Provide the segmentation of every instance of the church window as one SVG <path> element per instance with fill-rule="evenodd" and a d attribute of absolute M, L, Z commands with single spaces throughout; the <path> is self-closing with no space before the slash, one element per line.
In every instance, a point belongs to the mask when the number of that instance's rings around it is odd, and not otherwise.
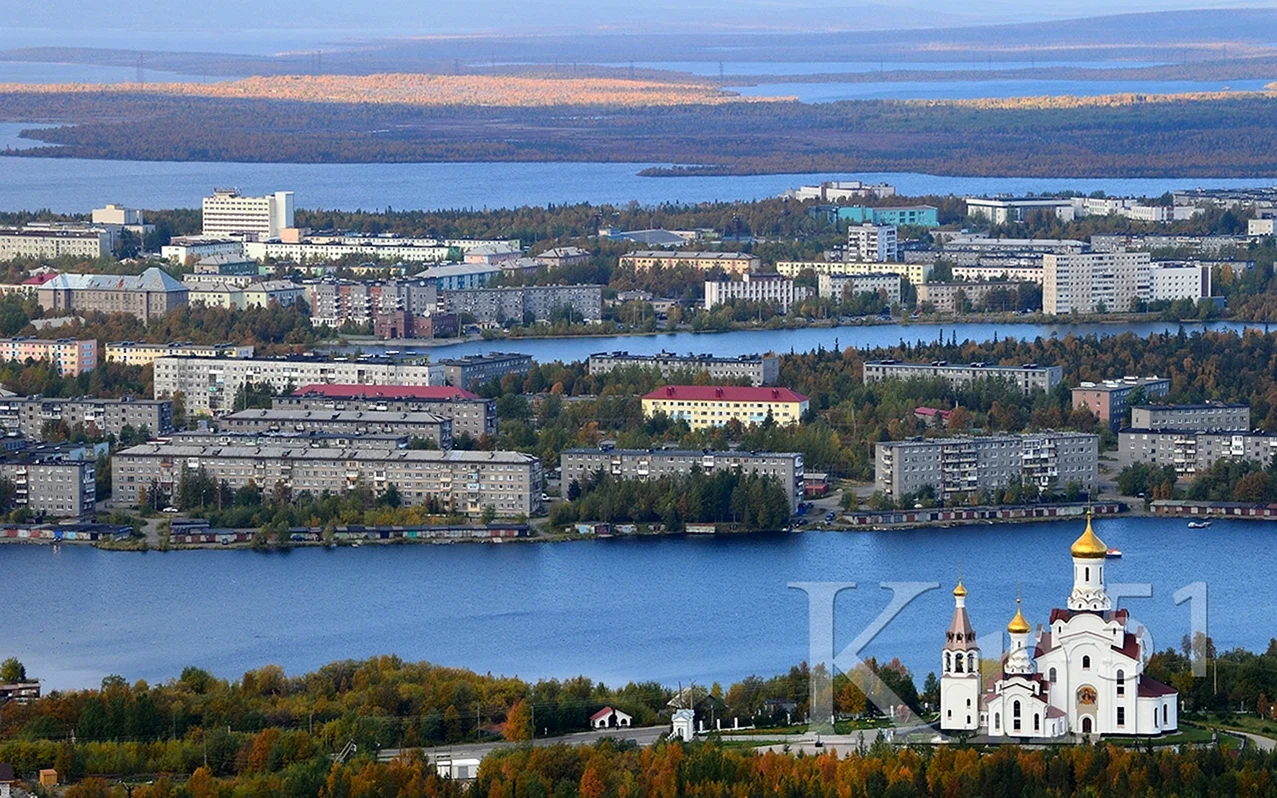
<path fill-rule="evenodd" d="M 1116 695 L 1121 696 L 1125 695 L 1125 679 L 1124 670 L 1119 669 L 1116 673 Z"/>
<path fill-rule="evenodd" d="M 961 673 L 965 670 L 963 668 L 964 658 L 960 655 L 955 658 L 955 668 L 956 672 Z"/>
<path fill-rule="evenodd" d="M 1035 732 L 1040 731 L 1040 715 L 1035 713 L 1034 718 L 1033 726 Z"/>
<path fill-rule="evenodd" d="M 966 701 L 966 705 L 968 709 L 969 708 L 971 707 L 971 701 L 969 697 Z"/>
<path fill-rule="evenodd" d="M 971 724 L 971 716 L 967 714 L 966 718 L 966 722 L 968 726 Z"/>
<path fill-rule="evenodd" d="M 1125 707 L 1117 707 L 1117 726 L 1125 726 Z"/>
<path fill-rule="evenodd" d="M 1081 667 L 1085 670 L 1089 670 L 1091 666 L 1091 660 L 1088 654 L 1082 657 L 1082 663 Z"/>
<path fill-rule="evenodd" d="M 994 713 L 994 730 L 1000 730 L 1000 713 Z"/>
<path fill-rule="evenodd" d="M 951 671 L 951 656 L 949 652 L 945 652 L 944 657 L 944 668 L 946 672 Z"/>
<path fill-rule="evenodd" d="M 973 673 L 977 671 L 976 658 L 975 654 L 976 653 L 972 652 L 967 654 L 968 662 L 968 671 Z"/>
<path fill-rule="evenodd" d="M 1162 708 L 1162 722 L 1163 726 L 1167 725 L 1168 721 L 1168 705 L 1164 704 Z"/>
<path fill-rule="evenodd" d="M 952 711 L 950 710 L 948 710 L 946 716 L 948 718 L 952 718 Z"/>
<path fill-rule="evenodd" d="M 1019 700 L 1014 701 L 1012 706 L 1013 712 L 1013 730 L 1018 731 L 1021 729 L 1021 704 Z"/>
<path fill-rule="evenodd" d="M 1048 680 L 1054 684 L 1057 680 L 1057 672 L 1056 668 L 1052 667 L 1049 671 L 1049 675 Z"/>
<path fill-rule="evenodd" d="M 1089 567 L 1085 567 L 1085 581 L 1089 582 L 1090 580 L 1090 571 Z"/>

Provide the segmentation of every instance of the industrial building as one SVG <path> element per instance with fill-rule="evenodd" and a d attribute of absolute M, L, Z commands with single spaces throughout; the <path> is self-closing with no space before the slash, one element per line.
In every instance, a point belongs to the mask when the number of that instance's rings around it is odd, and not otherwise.
<path fill-rule="evenodd" d="M 1019 435 L 999 435 L 984 437 L 920 438 L 904 441 L 880 442 L 875 445 L 875 487 L 897 501 L 928 488 L 933 489 L 936 497 L 948 502 L 982 490 L 1000 489 L 1015 483 L 1032 484 L 1045 494 L 1064 490 L 1071 482 L 1084 491 L 1094 491 L 1098 478 L 1098 435 L 1081 433 L 1045 431 Z"/>

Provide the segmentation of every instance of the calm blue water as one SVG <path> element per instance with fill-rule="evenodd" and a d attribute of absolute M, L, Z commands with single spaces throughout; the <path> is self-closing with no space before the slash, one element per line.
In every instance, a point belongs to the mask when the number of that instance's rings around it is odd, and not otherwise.
<path fill-rule="evenodd" d="M 721 75 L 807 75 L 827 73 L 862 73 L 882 71 L 953 71 L 976 70 L 1011 70 L 1056 67 L 1083 69 L 1117 69 L 1156 66 L 1158 62 L 1096 61 L 990 61 L 985 60 L 967 61 L 907 62 L 895 61 L 831 62 L 820 61 L 792 62 L 768 62 L 723 60 L 721 64 Z M 682 72 L 704 76 L 716 76 L 720 74 L 720 62 L 712 60 L 696 61 L 633 62 L 635 69 L 655 69 Z M 623 69 L 632 65 L 628 62 L 604 62 L 597 65 Z"/>
<path fill-rule="evenodd" d="M 652 354 L 664 351 L 680 353 L 711 353 L 722 356 L 735 356 L 770 351 L 781 353 L 844 349 L 848 347 L 869 348 L 892 346 L 899 343 L 932 342 L 942 335 L 946 341 L 955 334 L 958 340 L 988 341 L 995 330 L 1000 338 L 1033 339 L 1039 337 L 1094 334 L 1105 336 L 1130 331 L 1142 336 L 1183 328 L 1189 332 L 1206 329 L 1239 331 L 1250 325 L 1233 322 L 1218 322 L 1207 325 L 1158 322 L 1140 322 L 1131 324 L 945 324 L 872 325 L 790 330 L 743 330 L 720 333 L 697 333 L 685 332 L 644 336 L 627 336 L 479 341 L 416 349 L 420 353 L 430 353 L 437 357 L 451 357 L 500 351 L 527 353 L 540 362 L 560 361 L 565 362 L 582 361 L 597 352 L 628 351 L 634 354 Z M 366 353 L 384 352 L 388 347 L 381 344 L 339 348 L 348 351 L 358 349 Z M 393 348 L 402 352 L 407 346 Z"/>
<path fill-rule="evenodd" d="M 774 674 L 807 657 L 807 599 L 790 581 L 857 581 L 837 603 L 837 646 L 844 646 L 886 606 L 890 594 L 877 586 L 881 580 L 939 582 L 944 586 L 918 598 L 863 652 L 881 658 L 900 657 L 920 678 L 934 668 L 953 606 L 949 590 L 960 568 L 970 592 L 968 604 L 978 634 L 997 632 L 1013 615 L 1017 581 L 1022 585 L 1026 616 L 1036 625 L 1065 600 L 1072 584 L 1068 547 L 1081 531 L 1077 522 L 887 532 L 775 534 L 732 539 L 665 538 L 538 545 L 373 546 L 340 550 L 296 550 L 285 554 L 221 551 L 128 554 L 72 547 L 0 546 L 7 573 L 21 576 L 22 589 L 7 591 L 2 656 L 18 656 L 47 689 L 92 686 L 109 672 L 152 681 L 175 677 L 184 665 L 197 664 L 228 678 L 271 662 L 295 674 L 332 660 L 386 653 L 528 678 L 583 674 L 612 683 L 628 680 L 726 682 L 753 673 Z M 1277 600 L 1267 581 L 1277 565 L 1272 523 L 1216 521 L 1208 530 L 1190 530 L 1182 520 L 1120 519 L 1099 522 L 1096 531 L 1126 556 L 1109 564 L 1109 582 L 1152 582 L 1153 597 L 1125 602 L 1161 648 L 1177 646 L 1188 629 L 1188 605 L 1175 606 L 1171 594 L 1192 580 L 1208 582 L 1210 631 L 1220 647 L 1266 647 Z"/>
<path fill-rule="evenodd" d="M 1108 81 L 999 79 L 943 82 L 908 81 L 863 83 L 788 83 L 780 82 L 730 88 L 745 96 L 792 96 L 805 103 L 821 103 L 852 100 L 950 100 L 1047 96 L 1097 96 L 1124 93 L 1156 94 L 1222 91 L 1229 88 L 1235 91 L 1260 91 L 1269 80 L 1208 81 L 1181 81 L 1114 80 Z"/>
<path fill-rule="evenodd" d="M 1272 185 L 1274 178 L 1158 178 L 1136 179 L 951 177 L 914 173 L 831 173 L 669 178 L 645 178 L 636 174 L 651 163 L 425 163 L 399 164 L 292 164 L 156 162 L 37 158 L 7 158 L 0 154 L 0 209 L 85 213 L 110 201 L 141 208 L 193 208 L 215 186 L 233 185 L 253 194 L 285 189 L 296 191 L 298 207 L 348 210 L 490 208 L 582 202 L 623 204 L 634 200 L 647 206 L 665 202 L 746 201 L 780 195 L 787 189 L 826 180 L 859 180 L 891 183 L 904 195 L 1022 194 L 1069 190 L 1091 193 L 1099 189 L 1118 196 L 1159 196 L 1169 190 L 1196 187 L 1259 187 Z M 0 123 L 0 150 L 33 146 L 30 140 L 18 138 L 20 130 L 40 126 L 28 123 Z"/>

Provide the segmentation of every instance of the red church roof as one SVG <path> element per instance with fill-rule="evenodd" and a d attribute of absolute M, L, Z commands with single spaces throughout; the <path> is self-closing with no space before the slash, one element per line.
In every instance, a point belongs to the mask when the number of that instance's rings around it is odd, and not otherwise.
<path fill-rule="evenodd" d="M 315 396 L 331 398 L 406 399 L 451 399 L 455 398 L 472 399 L 480 398 L 475 394 L 462 389 L 449 386 L 414 386 L 347 384 L 310 384 L 294 391 L 294 396 Z"/>
<path fill-rule="evenodd" d="M 1138 697 L 1160 697 L 1174 694 L 1177 692 L 1174 688 L 1146 675 L 1141 675 L 1139 678 Z"/>
<path fill-rule="evenodd" d="M 612 707 L 606 706 L 591 716 L 589 720 L 592 722 L 611 715 L 614 711 Z"/>
<path fill-rule="evenodd" d="M 697 386 L 669 385 L 644 395 L 643 399 L 687 400 L 698 401 L 769 402 L 805 402 L 809 398 L 786 388 L 730 386 Z"/>

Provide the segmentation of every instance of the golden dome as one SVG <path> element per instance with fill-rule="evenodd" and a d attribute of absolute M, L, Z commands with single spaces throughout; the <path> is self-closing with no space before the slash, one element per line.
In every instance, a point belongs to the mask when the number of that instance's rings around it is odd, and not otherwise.
<path fill-rule="evenodd" d="M 1017 598 L 1017 613 L 1009 623 L 1007 627 L 1008 632 L 1013 634 L 1022 633 L 1028 633 L 1031 629 L 1029 624 L 1022 614 L 1020 607 L 1020 599 Z"/>
<path fill-rule="evenodd" d="M 1085 532 L 1071 545 L 1071 555 L 1076 558 L 1105 558 L 1108 550 L 1106 545 L 1093 531 L 1090 511 L 1088 511 Z"/>
<path fill-rule="evenodd" d="M 964 586 L 961 579 L 960 579 L 953 591 L 953 595 L 956 597 L 965 597 L 967 594 L 967 590 Z"/>

